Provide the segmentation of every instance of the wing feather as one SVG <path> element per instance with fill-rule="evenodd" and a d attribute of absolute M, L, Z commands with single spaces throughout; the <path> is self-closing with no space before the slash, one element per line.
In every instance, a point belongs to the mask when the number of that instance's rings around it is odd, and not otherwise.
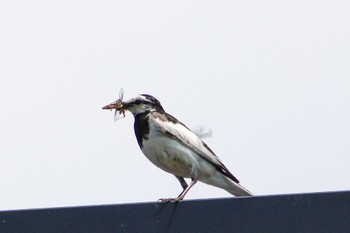
<path fill-rule="evenodd" d="M 205 142 L 204 142 L 186 126 L 175 118 L 169 114 L 165 112 L 159 112 L 155 111 L 150 113 L 159 121 L 154 123 L 159 125 L 159 130 L 165 135 L 172 138 L 178 142 L 184 145 L 193 151 L 201 157 L 210 163 L 215 167 L 223 174 L 235 182 L 239 183 L 238 179 L 235 177 L 233 175 L 220 160 L 213 151 L 209 148 Z"/>

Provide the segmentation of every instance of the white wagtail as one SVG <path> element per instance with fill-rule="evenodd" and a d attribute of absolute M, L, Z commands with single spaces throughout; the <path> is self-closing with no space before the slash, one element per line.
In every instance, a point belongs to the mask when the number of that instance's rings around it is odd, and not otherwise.
<path fill-rule="evenodd" d="M 187 127 L 170 114 L 166 113 L 158 100 L 151 95 L 143 94 L 126 101 L 122 101 L 122 96 L 116 101 L 103 107 L 103 109 L 116 110 L 116 114 L 125 114 L 126 110 L 131 112 L 135 117 L 134 129 L 138 144 L 146 157 L 155 165 L 165 171 L 174 175 L 179 181 L 183 189 L 177 198 L 170 198 L 158 199 L 164 202 L 169 201 L 179 201 L 183 199 L 188 191 L 199 181 L 221 188 L 235 196 L 252 196 L 251 192 L 240 185 L 238 180 L 226 167 L 208 146 L 194 133 Z M 184 178 L 191 178 L 191 182 L 189 186 Z"/>

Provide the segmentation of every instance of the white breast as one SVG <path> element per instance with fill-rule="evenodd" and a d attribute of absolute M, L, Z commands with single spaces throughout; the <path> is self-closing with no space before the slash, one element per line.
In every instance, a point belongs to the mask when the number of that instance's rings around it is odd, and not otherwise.
<path fill-rule="evenodd" d="M 189 178 L 191 175 L 191 171 L 193 167 L 198 167 L 198 164 L 195 158 L 197 155 L 187 147 L 173 139 L 168 137 L 165 135 L 160 133 L 157 128 L 154 127 L 154 124 L 150 124 L 150 129 L 148 139 L 143 141 L 143 146 L 142 151 L 147 158 L 155 165 L 165 171 L 181 177 Z"/>
<path fill-rule="evenodd" d="M 191 173 L 191 168 L 196 162 L 193 158 L 191 151 L 176 141 L 167 137 L 158 135 L 152 135 L 152 130 L 150 130 L 149 140 L 144 141 L 142 151 L 147 158 L 155 165 L 165 171 L 181 177 L 190 177 Z"/>
<path fill-rule="evenodd" d="M 217 173 L 216 168 L 210 163 L 199 155 L 192 149 L 185 144 L 187 143 L 191 143 L 195 145 L 203 151 L 210 153 L 203 145 L 201 140 L 194 134 L 192 132 L 182 125 L 167 121 L 160 120 L 159 118 L 149 117 L 150 128 L 148 138 L 147 140 L 143 140 L 143 146 L 142 151 L 147 158 L 155 165 L 165 171 L 185 178 L 190 178 L 191 174 L 196 176 L 197 179 L 204 182 L 214 174 Z M 166 135 L 165 131 L 167 131 L 181 140 L 176 140 L 170 136 Z M 186 143 L 181 143 L 183 140 Z"/>

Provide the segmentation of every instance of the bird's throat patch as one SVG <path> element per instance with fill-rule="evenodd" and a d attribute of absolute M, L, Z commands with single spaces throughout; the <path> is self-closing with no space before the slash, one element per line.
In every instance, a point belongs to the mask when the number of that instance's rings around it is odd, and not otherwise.
<path fill-rule="evenodd" d="M 143 148 L 143 140 L 147 140 L 148 138 L 150 129 L 149 124 L 149 118 L 148 113 L 143 113 L 135 116 L 134 129 L 137 140 L 138 143 L 141 149 Z"/>

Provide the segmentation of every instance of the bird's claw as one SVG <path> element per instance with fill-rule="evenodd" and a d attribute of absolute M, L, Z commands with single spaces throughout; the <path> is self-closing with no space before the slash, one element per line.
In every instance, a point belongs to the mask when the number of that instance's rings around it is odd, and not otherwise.
<path fill-rule="evenodd" d="M 183 197 L 179 197 L 175 198 L 161 198 L 157 200 L 160 201 L 164 203 L 167 202 L 177 202 L 183 200 Z"/>

